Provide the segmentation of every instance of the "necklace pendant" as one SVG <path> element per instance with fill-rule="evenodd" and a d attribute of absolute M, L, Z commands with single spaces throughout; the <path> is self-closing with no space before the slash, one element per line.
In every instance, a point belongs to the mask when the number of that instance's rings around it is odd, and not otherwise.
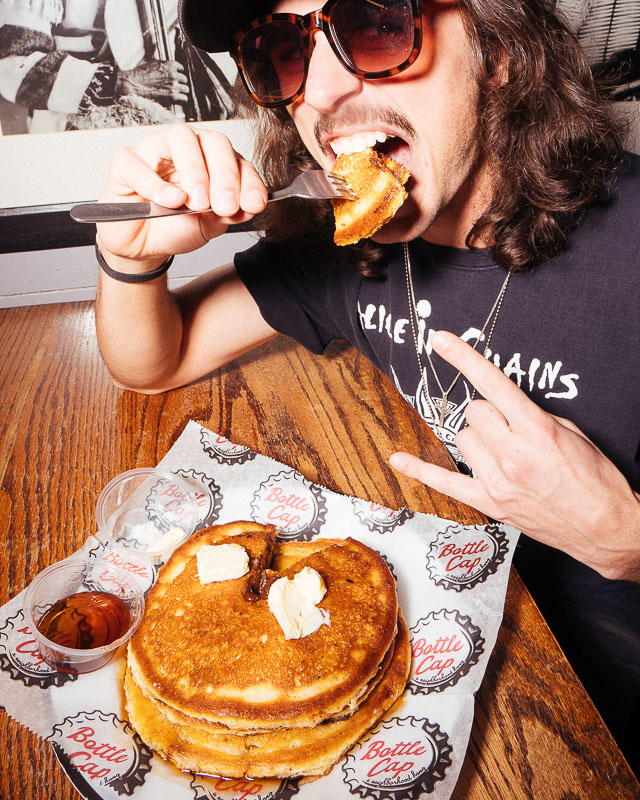
<path fill-rule="evenodd" d="M 443 428 L 444 424 L 445 416 L 448 415 L 447 396 L 447 392 L 440 398 L 431 398 L 434 405 L 439 412 L 439 420 L 438 425 Z"/>
<path fill-rule="evenodd" d="M 405 279 L 409 309 L 409 319 L 419 368 L 421 376 L 421 383 L 424 394 L 429 398 L 430 408 L 434 415 L 434 423 L 444 428 L 445 418 L 455 414 L 456 406 L 449 412 L 448 405 L 448 395 L 454 388 L 462 373 L 458 371 L 448 387 L 444 388 L 435 368 L 430 352 L 422 342 L 430 368 L 438 388 L 443 393 L 440 398 L 433 397 L 428 390 L 427 372 L 422 360 L 418 337 L 420 330 L 419 317 L 416 304 L 409 251 L 409 245 L 405 241 L 403 250 L 404 254 Z M 501 288 L 473 346 L 474 351 L 478 346 L 481 340 L 485 340 L 484 355 L 486 356 L 497 322 L 511 275 L 509 270 L 502 284 Z M 474 389 L 471 399 L 476 395 Z M 488 328 L 488 332 L 485 339 L 485 332 Z"/>

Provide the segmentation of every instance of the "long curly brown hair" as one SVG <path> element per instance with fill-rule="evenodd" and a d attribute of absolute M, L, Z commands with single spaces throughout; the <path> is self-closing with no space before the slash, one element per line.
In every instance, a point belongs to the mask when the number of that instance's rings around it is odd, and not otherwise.
<path fill-rule="evenodd" d="M 479 99 L 479 127 L 482 147 L 496 185 L 491 203 L 469 233 L 467 244 L 476 236 L 489 243 L 495 261 L 510 270 L 522 269 L 554 256 L 565 248 L 569 234 L 586 210 L 608 192 L 622 158 L 625 129 L 602 87 L 597 86 L 580 45 L 554 13 L 555 0 L 458 0 L 478 63 Z M 288 113 L 284 109 L 269 110 L 253 108 L 258 120 L 256 163 L 271 189 L 287 185 L 301 170 L 318 167 L 305 148 Z M 307 242 L 315 237 L 326 237 L 333 224 L 332 208 L 324 201 L 311 209 L 309 202 L 292 200 L 271 205 L 260 220 L 268 240 L 288 242 L 300 237 Z M 336 259 L 345 256 L 362 275 L 376 276 L 382 257 L 382 248 L 367 240 L 351 247 L 336 249 Z"/>

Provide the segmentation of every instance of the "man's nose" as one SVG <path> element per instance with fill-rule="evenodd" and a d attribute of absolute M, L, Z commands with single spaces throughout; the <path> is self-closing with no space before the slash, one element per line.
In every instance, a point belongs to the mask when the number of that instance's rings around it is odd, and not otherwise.
<path fill-rule="evenodd" d="M 357 95 L 362 90 L 362 82 L 359 78 L 348 71 L 337 58 L 323 32 L 314 30 L 311 46 L 311 52 L 304 94 L 304 102 L 319 112 L 325 114 L 329 114 L 336 110 L 344 101 Z"/>

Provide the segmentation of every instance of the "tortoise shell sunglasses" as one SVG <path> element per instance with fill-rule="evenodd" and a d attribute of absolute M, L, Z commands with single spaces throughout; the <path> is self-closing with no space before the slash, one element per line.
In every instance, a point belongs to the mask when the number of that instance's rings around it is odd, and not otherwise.
<path fill-rule="evenodd" d="M 411 65 L 419 54 L 422 43 L 422 21 L 420 0 L 328 0 L 323 7 L 304 15 L 289 13 L 272 13 L 258 18 L 235 34 L 236 49 L 231 51 L 249 95 L 260 106 L 274 108 L 290 104 L 303 94 L 311 52 L 312 33 L 317 30 L 323 32 L 340 63 L 351 73 L 363 79 L 378 79 L 396 75 Z"/>

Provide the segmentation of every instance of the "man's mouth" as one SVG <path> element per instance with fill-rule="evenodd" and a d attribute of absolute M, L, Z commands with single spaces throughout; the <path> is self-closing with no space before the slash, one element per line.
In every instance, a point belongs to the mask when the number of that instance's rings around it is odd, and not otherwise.
<path fill-rule="evenodd" d="M 390 137 L 385 132 L 373 131 L 360 131 L 350 136 L 341 137 L 334 139 L 330 142 L 330 146 L 336 156 L 344 154 L 350 154 L 361 151 L 368 147 L 375 147 L 379 144 L 384 142 Z"/>
<path fill-rule="evenodd" d="M 348 136 L 339 136 L 330 140 L 329 145 L 335 156 L 354 153 L 370 147 L 400 163 L 411 172 L 411 152 L 409 144 L 402 138 L 382 131 L 374 130 L 356 132 Z"/>

